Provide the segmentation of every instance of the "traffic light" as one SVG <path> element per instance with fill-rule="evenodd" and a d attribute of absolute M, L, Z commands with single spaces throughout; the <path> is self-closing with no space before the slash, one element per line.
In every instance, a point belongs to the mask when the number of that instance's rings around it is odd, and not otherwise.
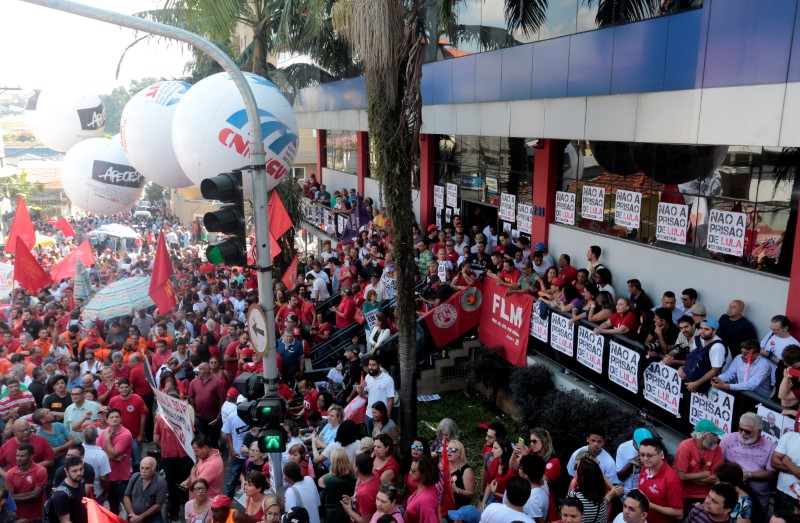
<path fill-rule="evenodd" d="M 200 187 L 202 196 L 207 199 L 219 201 L 228 204 L 215 211 L 205 213 L 203 220 L 205 228 L 210 232 L 224 233 L 229 236 L 224 240 L 209 246 L 206 251 L 207 259 L 215 265 L 224 264 L 232 266 L 245 266 L 247 262 L 246 226 L 241 171 L 235 170 L 202 180 Z"/>
<path fill-rule="evenodd" d="M 243 421 L 249 425 L 258 425 L 252 421 L 255 419 L 252 415 L 256 404 L 259 398 L 264 395 L 265 390 L 263 378 L 260 374 L 254 373 L 248 373 L 244 372 L 235 378 L 234 385 L 238 392 L 248 400 L 237 405 L 237 414 Z"/>
<path fill-rule="evenodd" d="M 282 453 L 286 451 L 287 436 L 286 432 L 282 426 L 277 428 L 264 428 L 260 430 L 257 441 L 259 449 L 262 453 L 277 452 Z"/>
<path fill-rule="evenodd" d="M 287 411 L 285 399 L 278 397 L 265 397 L 256 401 L 252 409 L 251 416 L 254 422 L 260 429 L 257 441 L 259 448 L 262 452 L 285 452 L 288 436 L 282 424 L 285 419 Z"/>

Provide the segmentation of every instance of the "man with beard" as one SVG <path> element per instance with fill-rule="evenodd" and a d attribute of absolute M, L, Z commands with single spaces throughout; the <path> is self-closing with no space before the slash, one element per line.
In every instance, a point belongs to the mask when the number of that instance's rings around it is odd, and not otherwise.
<path fill-rule="evenodd" d="M 686 356 L 685 365 L 678 370 L 679 376 L 686 382 L 686 386 L 689 392 L 706 392 L 709 388 L 711 379 L 717 376 L 726 370 L 732 360 L 730 353 L 723 341 L 715 334 L 719 327 L 717 320 L 709 317 L 700 322 L 699 331 L 699 339 L 695 337 L 695 348 Z M 704 499 L 705 494 L 699 501 Z"/>
<path fill-rule="evenodd" d="M 720 445 L 725 461 L 738 464 L 744 472 L 744 478 L 753 490 L 765 511 L 769 504 L 769 486 L 772 479 L 775 475 L 775 471 L 770 462 L 770 458 L 776 447 L 775 443 L 763 437 L 763 421 L 756 413 L 747 412 L 740 417 L 737 432 L 724 435 L 721 440 Z"/>
<path fill-rule="evenodd" d="M 336 402 L 343 405 L 349 400 L 354 388 L 360 381 L 362 371 L 359 357 L 360 349 L 358 345 L 353 344 L 346 348 L 344 353 L 345 359 L 343 369 L 343 390 L 341 394 L 342 402 Z"/>
<path fill-rule="evenodd" d="M 394 400 L 395 387 L 393 378 L 381 368 L 377 355 L 373 354 L 368 357 L 368 374 L 365 379 L 365 383 L 363 387 L 357 386 L 360 395 L 367 399 L 366 412 L 366 417 L 367 433 L 372 434 L 374 426 L 374 421 L 372 418 L 372 405 L 381 400 L 387 406 L 387 417 L 391 417 Z"/>
<path fill-rule="evenodd" d="M 725 431 L 717 427 L 712 420 L 704 419 L 697 423 L 691 437 L 681 442 L 677 448 L 673 466 L 683 484 L 684 506 L 684 512 L 688 514 L 696 503 L 702 503 L 717 480 L 714 474 L 717 467 L 724 462 L 723 452 L 719 445 L 720 436 L 724 435 Z"/>
<path fill-rule="evenodd" d="M 606 434 L 602 428 L 597 427 L 590 430 L 586 435 L 587 445 L 579 448 L 572 455 L 567 465 L 567 471 L 570 476 L 575 476 L 575 468 L 578 455 L 587 453 L 597 461 L 604 475 L 610 483 L 615 484 L 620 483 L 616 474 L 616 463 L 614 457 L 604 450 Z"/>

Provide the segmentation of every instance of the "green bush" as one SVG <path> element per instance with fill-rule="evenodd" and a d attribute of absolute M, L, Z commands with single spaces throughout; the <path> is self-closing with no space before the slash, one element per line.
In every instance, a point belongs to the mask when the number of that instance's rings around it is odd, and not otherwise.
<path fill-rule="evenodd" d="M 496 400 L 499 390 L 508 390 L 509 384 L 509 379 L 514 366 L 498 355 L 498 350 L 502 350 L 502 347 L 490 349 L 482 344 L 480 347 L 473 349 L 473 357 L 471 363 L 471 374 L 481 383 L 491 391 L 493 403 Z"/>

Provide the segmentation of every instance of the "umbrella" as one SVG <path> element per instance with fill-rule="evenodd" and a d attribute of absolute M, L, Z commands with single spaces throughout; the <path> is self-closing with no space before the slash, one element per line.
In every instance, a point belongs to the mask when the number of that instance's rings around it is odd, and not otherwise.
<path fill-rule="evenodd" d="M 55 238 L 48 236 L 42 235 L 36 232 L 36 241 L 34 247 L 47 246 L 54 245 L 57 243 Z M 5 242 L 8 242 L 8 237 L 5 237 Z"/>
<path fill-rule="evenodd" d="M 130 227 L 119 224 L 113 223 L 103 225 L 88 233 L 89 236 L 103 235 L 120 238 L 129 239 L 136 239 L 142 236 Z"/>
<path fill-rule="evenodd" d="M 113 282 L 99 291 L 85 307 L 82 314 L 83 319 L 88 320 L 100 319 L 105 320 L 132 314 L 136 311 L 154 305 L 153 300 L 149 297 L 150 277 L 131 277 Z"/>
<path fill-rule="evenodd" d="M 77 260 L 76 269 L 74 280 L 74 297 L 86 300 L 92 293 L 89 275 L 80 259 Z"/>

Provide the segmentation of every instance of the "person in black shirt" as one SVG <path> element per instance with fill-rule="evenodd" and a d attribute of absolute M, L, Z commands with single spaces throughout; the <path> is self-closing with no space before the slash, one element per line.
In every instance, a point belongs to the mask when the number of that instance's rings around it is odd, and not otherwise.
<path fill-rule="evenodd" d="M 477 252 L 470 255 L 467 260 L 476 276 L 480 276 L 488 269 L 490 262 L 490 257 L 485 253 L 486 243 L 480 240 L 476 245 Z"/>
<path fill-rule="evenodd" d="M 90 488 L 94 487 L 95 471 L 92 465 L 84 462 L 85 449 L 81 443 L 73 443 L 67 452 L 65 463 L 71 457 L 77 457 L 83 465 L 83 482 L 86 486 L 85 490 L 86 496 L 90 495 Z M 67 477 L 67 464 L 56 469 L 53 486 L 58 486 L 62 484 Z"/>
<path fill-rule="evenodd" d="M 68 520 L 72 523 L 86 523 L 88 519 L 86 507 L 81 501 L 85 494 L 84 471 L 84 465 L 80 458 L 72 456 L 67 459 L 65 464 L 66 476 L 63 482 L 58 488 L 53 490 L 53 503 L 55 510 L 56 516 L 69 516 Z"/>
<path fill-rule="evenodd" d="M 46 377 L 46 373 L 42 367 L 35 367 L 32 372 L 32 377 L 33 381 L 28 385 L 28 391 L 33 395 L 38 409 L 43 406 L 43 400 L 45 395 L 46 387 L 45 381 Z"/>
<path fill-rule="evenodd" d="M 45 327 L 40 321 L 35 318 L 33 318 L 30 311 L 26 309 L 27 310 L 23 310 L 22 316 L 22 320 L 23 320 L 21 325 L 24 331 L 31 335 L 31 339 L 36 340 L 39 336 L 39 331 Z"/>
<path fill-rule="evenodd" d="M 450 298 L 454 293 L 449 284 L 440 280 L 435 274 L 429 278 L 431 278 L 431 291 L 435 292 L 433 300 L 422 296 L 419 297 L 420 301 L 424 302 L 431 307 L 435 307 Z"/>

